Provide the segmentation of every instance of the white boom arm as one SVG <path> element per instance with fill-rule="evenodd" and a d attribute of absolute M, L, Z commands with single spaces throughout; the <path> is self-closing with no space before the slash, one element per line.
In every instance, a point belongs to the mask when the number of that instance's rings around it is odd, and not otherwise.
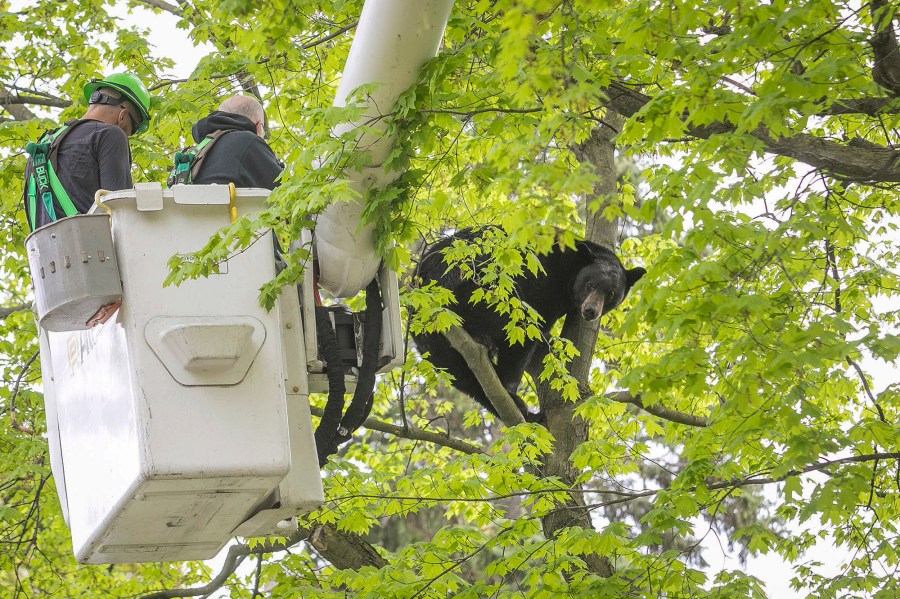
<path fill-rule="evenodd" d="M 387 127 L 386 118 L 379 118 L 391 111 L 399 95 L 414 83 L 421 67 L 437 53 L 454 0 L 366 0 L 334 103 L 344 107 L 350 94 L 361 85 L 372 83 L 380 84 L 369 97 L 365 114 L 357 123 L 351 123 L 336 131 L 342 133 L 364 123 L 382 133 Z M 361 200 L 331 204 L 318 218 L 315 231 L 319 269 L 319 284 L 336 297 L 351 297 L 362 289 L 376 276 L 381 259 L 375 254 L 373 225 L 362 225 L 360 217 L 365 206 Z M 380 166 L 386 158 L 395 139 L 370 133 L 360 133 L 357 146 L 368 150 L 372 162 L 366 168 L 346 173 L 352 188 L 361 195 L 371 187 L 382 187 L 399 176 L 400 172 L 386 172 Z"/>

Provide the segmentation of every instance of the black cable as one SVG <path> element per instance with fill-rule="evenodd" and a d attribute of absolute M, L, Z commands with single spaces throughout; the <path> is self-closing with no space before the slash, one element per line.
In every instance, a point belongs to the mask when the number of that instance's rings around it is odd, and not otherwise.
<path fill-rule="evenodd" d="M 363 351 L 362 360 L 357 379 L 357 385 L 351 402 L 342 420 L 336 438 L 336 444 L 341 444 L 349 440 L 353 432 L 357 430 L 369 415 L 373 406 L 375 381 L 380 356 L 382 329 L 382 305 L 379 286 L 375 277 L 366 288 L 366 302 L 365 319 L 363 325 Z"/>
<path fill-rule="evenodd" d="M 327 308 L 316 305 L 315 312 L 316 328 L 320 354 L 325 363 L 328 382 L 328 397 L 321 420 L 315 432 L 315 436 L 319 465 L 323 466 L 329 456 L 336 452 L 337 446 L 335 439 L 341 421 L 344 405 L 345 384 L 344 377 L 344 370 L 340 350 L 335 332 L 331 322 Z"/>

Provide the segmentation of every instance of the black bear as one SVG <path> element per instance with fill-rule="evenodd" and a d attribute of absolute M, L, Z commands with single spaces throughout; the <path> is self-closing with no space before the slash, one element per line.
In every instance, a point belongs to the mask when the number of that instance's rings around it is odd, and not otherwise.
<path fill-rule="evenodd" d="M 514 294 L 530 306 L 543 318 L 539 327 L 545 339 L 555 322 L 566 314 L 575 314 L 590 322 L 617 307 L 623 300 L 633 284 L 645 274 L 644 268 L 625 269 L 616 255 L 609 249 L 588 241 L 577 241 L 573 250 L 554 243 L 552 251 L 539 257 L 543 270 L 535 275 L 529 271 L 514 280 Z M 423 286 L 432 281 L 453 292 L 456 302 L 450 309 L 461 317 L 463 329 L 476 341 L 486 346 L 494 361 L 497 376 L 529 422 L 541 421 L 542 415 L 530 413 L 517 394 L 517 388 L 538 344 L 536 340 L 525 339 L 524 344 L 509 344 L 504 329 L 510 319 L 483 302 L 471 303 L 471 298 L 478 285 L 472 278 L 464 278 L 458 266 L 448 270 L 444 254 L 455 242 L 478 243 L 486 228 L 461 230 L 439 241 L 427 249 L 420 262 L 418 273 Z M 460 354 L 453 349 L 444 335 L 437 333 L 422 333 L 412 335 L 420 353 L 429 352 L 429 360 L 434 366 L 444 369 L 454 377 L 453 386 L 475 399 L 492 413 L 497 414 L 474 374 Z M 479 258 L 474 263 L 476 273 L 486 262 L 487 258 Z"/>

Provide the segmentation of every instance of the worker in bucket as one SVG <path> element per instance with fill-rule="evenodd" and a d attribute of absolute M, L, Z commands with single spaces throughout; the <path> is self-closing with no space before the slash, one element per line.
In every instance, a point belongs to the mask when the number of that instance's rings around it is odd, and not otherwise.
<path fill-rule="evenodd" d="M 116 73 L 101 79 L 92 80 L 84 86 L 83 93 L 89 107 L 81 119 L 68 121 L 58 128 L 45 132 L 37 142 L 27 144 L 26 149 L 29 157 L 25 172 L 24 205 L 29 226 L 33 230 L 65 217 L 86 213 L 93 206 L 95 193 L 101 189 L 113 191 L 132 188 L 131 155 L 128 137 L 148 131 L 150 119 L 150 96 L 147 89 L 138 77 L 130 73 Z"/>
<path fill-rule="evenodd" d="M 276 180 L 284 168 L 263 138 L 265 127 L 265 116 L 263 106 L 254 98 L 243 95 L 235 95 L 224 100 L 218 109 L 196 123 L 192 128 L 192 134 L 195 144 L 176 154 L 175 163 L 168 180 L 168 185 L 183 184 L 222 184 L 233 183 L 237 187 L 252 187 L 272 190 L 277 184 Z"/>

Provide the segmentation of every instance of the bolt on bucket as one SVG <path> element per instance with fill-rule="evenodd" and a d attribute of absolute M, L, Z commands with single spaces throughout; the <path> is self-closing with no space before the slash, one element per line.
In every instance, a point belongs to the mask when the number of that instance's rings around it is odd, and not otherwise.
<path fill-rule="evenodd" d="M 48 331 L 69 331 L 87 329 L 97 322 L 101 309 L 122 299 L 122 285 L 111 235 L 109 217 L 105 214 L 75 215 L 59 220 L 33 231 L 26 239 L 26 247 L 35 295 L 39 326 Z"/>

